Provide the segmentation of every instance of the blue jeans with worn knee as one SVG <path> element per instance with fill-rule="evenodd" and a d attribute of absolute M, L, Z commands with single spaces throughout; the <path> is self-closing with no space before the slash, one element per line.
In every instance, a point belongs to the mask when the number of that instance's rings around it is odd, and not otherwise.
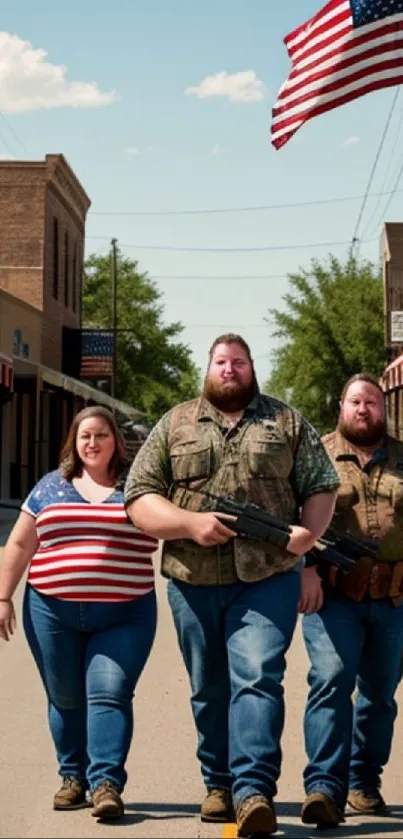
<path fill-rule="evenodd" d="M 195 586 L 172 579 L 168 584 L 168 596 L 181 650 L 191 683 L 191 703 L 198 736 L 198 755 L 206 788 L 231 789 L 235 805 L 248 796 L 258 794 L 274 797 L 281 764 L 280 742 L 284 723 L 283 679 L 286 665 L 285 656 L 291 642 L 296 623 L 300 586 L 300 571 L 295 570 L 255 583 L 237 583 L 219 586 Z"/>
<path fill-rule="evenodd" d="M 310 687 L 304 721 L 306 753 L 309 761 L 304 773 L 305 792 L 322 791 L 330 794 L 341 807 L 345 805 L 348 789 L 358 789 L 370 792 L 379 789 L 382 771 L 390 756 L 394 725 L 397 709 L 394 696 L 401 677 L 403 650 L 403 607 L 394 608 L 389 599 L 374 600 L 366 599 L 359 604 L 337 592 L 329 592 L 321 612 L 303 617 L 303 634 L 311 666 L 308 681 Z M 356 688 L 357 693 L 353 703 L 352 695 Z"/>
<path fill-rule="evenodd" d="M 83 602 L 67 601 L 43 595 L 27 584 L 23 604 L 23 624 L 28 643 L 36 663 L 47 694 L 49 724 L 57 755 L 60 776 L 74 776 L 86 780 L 91 792 L 101 781 L 110 780 L 122 791 L 127 779 L 125 765 L 133 734 L 133 698 L 135 687 L 146 663 L 153 643 L 156 627 L 156 599 L 154 591 L 137 599 L 125 602 Z"/>

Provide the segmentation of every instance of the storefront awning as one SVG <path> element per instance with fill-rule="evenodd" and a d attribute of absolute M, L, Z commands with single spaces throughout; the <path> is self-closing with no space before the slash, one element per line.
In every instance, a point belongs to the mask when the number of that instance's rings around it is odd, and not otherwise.
<path fill-rule="evenodd" d="M 60 372 L 39 364 L 34 363 L 24 359 L 15 358 L 14 363 L 16 375 L 34 375 L 40 377 L 42 381 L 53 386 L 74 394 L 86 400 L 105 405 L 113 411 L 117 411 L 131 419 L 139 419 L 144 417 L 144 413 L 121 401 L 113 398 L 108 394 L 73 378 L 67 376 Z"/>
<path fill-rule="evenodd" d="M 86 400 L 90 400 L 107 406 L 114 411 L 118 411 L 131 418 L 139 418 L 144 416 L 144 414 L 126 403 L 116 399 L 104 392 L 42 365 L 39 365 L 39 370 L 43 381 L 82 397 Z"/>
<path fill-rule="evenodd" d="M 403 353 L 401 353 L 389 363 L 385 369 L 381 378 L 380 383 L 384 391 L 387 392 L 391 390 L 403 386 Z"/>

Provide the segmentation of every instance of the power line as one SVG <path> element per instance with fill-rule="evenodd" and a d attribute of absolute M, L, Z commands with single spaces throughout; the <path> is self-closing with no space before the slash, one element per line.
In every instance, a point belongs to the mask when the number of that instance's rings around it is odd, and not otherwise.
<path fill-rule="evenodd" d="M 383 183 L 382 190 L 386 189 L 386 185 L 392 168 L 392 163 L 394 155 L 398 142 L 402 126 L 403 126 L 403 108 L 401 114 L 401 115 L 395 137 L 394 143 L 389 155 L 389 159 Z M 376 203 L 372 213 L 363 231 L 362 236 L 365 237 L 370 229 L 382 202 L 382 196 L 380 195 Z M 391 189 L 390 193 L 392 199 L 398 190 Z M 385 209 L 381 215 L 380 220 L 384 219 Z M 377 228 L 380 222 L 376 223 L 376 228 Z M 390 201 L 387 205 L 389 206 Z"/>
<path fill-rule="evenodd" d="M 383 210 L 382 217 L 383 218 L 384 218 L 386 214 L 392 200 L 397 191 L 397 187 L 399 184 L 403 174 L 403 162 L 402 162 L 395 181 L 395 187 L 396 187 L 395 191 L 392 191 L 387 203 L 386 204 Z"/>
<path fill-rule="evenodd" d="M 8 128 L 11 134 L 16 141 L 24 150 L 25 151 L 27 151 L 26 147 L 22 141 L 20 139 L 15 131 L 13 127 L 3 112 L 0 107 L 0 117 L 6 125 Z"/>
<path fill-rule="evenodd" d="M 392 103 L 385 125 L 380 142 L 370 174 L 360 210 L 357 220 L 352 239 L 351 246 L 353 249 L 358 240 L 357 236 L 368 197 L 371 186 L 386 137 L 396 104 L 400 91 L 400 87 L 398 87 L 394 95 Z"/>
<path fill-rule="evenodd" d="M 246 280 L 284 279 L 289 276 L 286 274 L 274 274 L 252 275 L 158 275 L 150 274 L 151 279 L 156 280 L 184 280 L 197 281 L 201 280 L 206 281 L 214 281 L 218 280 L 223 281 Z"/>
<path fill-rule="evenodd" d="M 11 154 L 12 157 L 14 157 L 14 150 L 7 141 L 2 133 L 0 133 L 0 139 L 2 142 L 7 151 Z M 1 116 L 1 111 L 0 114 Z"/>
<path fill-rule="evenodd" d="M 94 216 L 175 216 L 190 215 L 219 214 L 263 211 L 296 208 L 318 205 L 325 205 L 353 201 L 371 197 L 382 197 L 389 194 L 386 190 L 385 192 L 372 193 L 368 195 L 356 195 L 336 197 L 325 199 L 267 205 L 257 205 L 238 207 L 196 209 L 164 210 L 142 211 L 144 210 L 124 211 L 94 211 L 90 210 L 88 213 Z"/>
<path fill-rule="evenodd" d="M 235 248 L 227 247 L 206 247 L 184 246 L 158 245 L 128 244 L 119 245 L 122 249 L 151 250 L 159 251 L 182 252 L 221 252 L 225 253 L 232 252 L 265 252 L 291 250 L 308 249 L 324 247 L 334 247 L 350 245 L 351 241 L 339 241 L 323 242 L 265 246 L 239 247 Z M 86 236 L 87 240 L 109 240 L 108 236 Z M 367 239 L 364 243 L 374 241 L 370 239 Z"/>
<path fill-rule="evenodd" d="M 269 324 L 253 324 L 247 323 L 235 324 L 231 322 L 230 324 L 223 323 L 191 324 L 185 323 L 184 325 L 186 329 L 205 328 L 213 328 L 220 329 L 229 328 L 233 329 L 250 328 L 263 328 L 268 329 L 270 328 Z"/>

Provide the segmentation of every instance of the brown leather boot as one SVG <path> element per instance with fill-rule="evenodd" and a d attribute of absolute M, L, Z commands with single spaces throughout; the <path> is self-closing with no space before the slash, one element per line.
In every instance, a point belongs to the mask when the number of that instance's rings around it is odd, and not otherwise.
<path fill-rule="evenodd" d="M 330 796 L 325 793 L 319 791 L 310 793 L 306 798 L 301 810 L 301 819 L 304 824 L 316 824 L 319 829 L 335 827 L 344 821 L 344 816 L 342 811 Z"/>
<path fill-rule="evenodd" d="M 73 776 L 64 776 L 61 788 L 55 793 L 53 801 L 53 809 L 58 810 L 70 810 L 77 809 L 90 805 L 86 798 L 86 783 L 84 779 L 80 779 Z"/>
<path fill-rule="evenodd" d="M 232 801 L 231 791 L 227 789 L 209 788 L 201 807 L 201 820 L 204 822 L 235 822 L 235 816 Z"/>
<path fill-rule="evenodd" d="M 238 834 L 239 837 L 247 837 L 253 834 L 264 834 L 269 835 L 277 831 L 277 820 L 272 802 L 266 797 L 262 795 L 253 795 L 244 799 L 236 808 L 236 814 Z"/>
<path fill-rule="evenodd" d="M 117 787 L 111 781 L 107 780 L 98 785 L 92 794 L 93 810 L 91 815 L 101 819 L 114 819 L 122 817 L 124 813 L 124 806 Z"/>
<path fill-rule="evenodd" d="M 386 804 L 382 796 L 378 790 L 368 791 L 354 789 L 349 791 L 348 796 L 348 806 L 354 811 L 360 814 L 366 814 L 370 815 L 380 813 L 386 813 L 388 809 Z"/>

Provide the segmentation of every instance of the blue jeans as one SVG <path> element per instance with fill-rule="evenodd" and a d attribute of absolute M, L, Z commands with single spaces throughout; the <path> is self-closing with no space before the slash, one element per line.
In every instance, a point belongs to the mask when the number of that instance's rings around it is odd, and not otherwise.
<path fill-rule="evenodd" d="M 135 600 L 117 603 L 107 602 L 80 602 L 66 601 L 44 595 L 27 585 L 23 605 L 23 624 L 28 643 L 40 673 L 48 699 L 48 716 L 50 729 L 56 750 L 60 776 L 72 775 L 86 780 L 91 792 L 101 781 L 110 780 L 122 791 L 127 779 L 125 765 L 133 734 L 133 694 L 152 647 L 156 628 L 156 599 L 154 591 Z"/>
<path fill-rule="evenodd" d="M 373 601 L 368 599 L 358 603 L 336 592 L 327 594 L 321 612 L 303 617 L 303 634 L 311 666 L 308 678 L 310 688 L 304 722 L 306 750 L 309 762 L 304 773 L 305 789 L 307 793 L 320 790 L 331 795 L 342 808 L 345 804 L 348 788 L 372 791 L 379 789 L 382 770 L 389 758 L 397 709 L 394 697 L 401 675 L 403 651 L 403 607 L 394 608 L 388 599 Z M 356 688 L 357 694 L 353 705 L 352 694 Z"/>
<path fill-rule="evenodd" d="M 280 743 L 284 722 L 283 679 L 286 665 L 285 656 L 291 642 L 297 619 L 297 607 L 300 594 L 300 572 L 295 570 L 255 583 L 237 583 L 219 586 L 194 586 L 174 580 L 168 582 L 168 596 L 182 654 L 190 679 L 192 692 L 191 703 L 198 736 L 198 756 L 206 786 L 231 789 L 235 805 L 250 795 L 262 794 L 272 798 L 276 792 L 281 763 Z"/>

